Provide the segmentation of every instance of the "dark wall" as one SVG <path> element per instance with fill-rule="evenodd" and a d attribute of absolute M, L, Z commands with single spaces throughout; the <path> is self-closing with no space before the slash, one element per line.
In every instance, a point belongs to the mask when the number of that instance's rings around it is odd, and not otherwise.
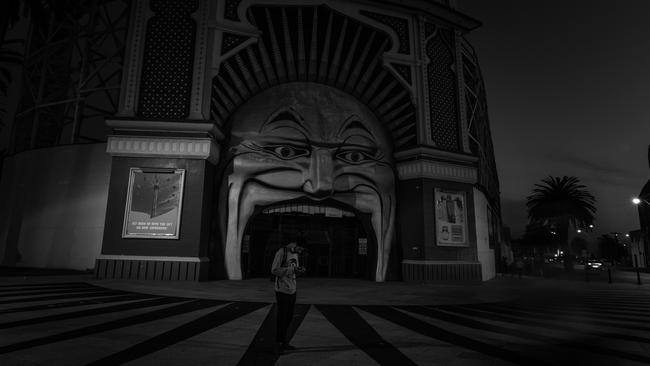
<path fill-rule="evenodd" d="M 476 237 L 473 192 L 473 185 L 464 183 L 457 183 L 423 178 L 400 181 L 398 185 L 398 194 L 397 223 L 398 227 L 397 236 L 402 248 L 403 260 L 450 260 L 477 261 Z M 468 247 L 458 247 L 438 246 L 436 235 L 435 206 L 434 207 L 435 188 L 463 191 L 466 195 L 467 223 L 467 234 L 469 243 Z"/>
<path fill-rule="evenodd" d="M 424 230 L 423 226 L 424 222 L 423 213 L 423 179 L 413 179 L 398 182 L 397 193 L 397 215 L 396 219 L 397 229 L 397 237 L 402 249 L 402 257 L 406 260 L 419 260 L 424 259 Z"/>
<path fill-rule="evenodd" d="M 6 158 L 0 182 L 1 197 L 0 202 L 0 263 L 5 266 L 86 270 L 93 267 L 97 256 L 101 250 L 109 185 L 111 158 L 106 153 L 106 143 L 68 145 L 25 151 Z"/>
<path fill-rule="evenodd" d="M 149 158 L 113 157 L 104 234 L 101 254 L 120 255 L 182 256 L 208 256 L 208 245 L 210 230 L 212 191 L 214 176 L 214 167 L 204 160 L 185 159 Z M 156 239 L 122 238 L 122 232 L 129 177 L 129 172 L 131 167 L 146 168 L 163 168 L 186 169 L 179 233 L 179 239 Z"/>

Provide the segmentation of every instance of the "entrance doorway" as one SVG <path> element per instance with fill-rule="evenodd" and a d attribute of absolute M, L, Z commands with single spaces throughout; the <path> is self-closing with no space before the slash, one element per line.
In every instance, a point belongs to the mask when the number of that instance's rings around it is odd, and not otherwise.
<path fill-rule="evenodd" d="M 369 215 L 354 212 L 336 206 L 324 205 L 315 205 L 311 203 L 291 203 L 278 206 L 269 207 L 259 211 L 249 222 L 242 243 L 242 271 L 244 278 L 266 277 L 270 276 L 270 270 L 275 253 L 281 246 L 296 240 L 299 245 L 307 249 L 300 259 L 301 264 L 308 269 L 304 276 L 313 277 L 373 278 L 376 262 L 376 247 L 370 226 Z"/>

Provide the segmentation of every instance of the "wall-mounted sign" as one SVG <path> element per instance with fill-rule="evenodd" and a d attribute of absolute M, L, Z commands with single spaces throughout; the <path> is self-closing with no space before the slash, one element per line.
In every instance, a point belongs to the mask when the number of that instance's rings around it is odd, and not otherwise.
<path fill-rule="evenodd" d="M 367 244 L 367 238 L 358 238 L 358 254 L 361 255 L 367 255 L 367 249 L 368 251 Z"/>
<path fill-rule="evenodd" d="M 122 237 L 131 238 L 178 239 L 182 204 L 183 185 L 185 173 L 185 169 L 157 169 L 131 168 L 129 179 Z"/>
<path fill-rule="evenodd" d="M 437 244 L 441 246 L 468 246 L 467 231 L 467 209 L 466 205 L 465 192 L 446 190 L 435 188 L 435 195 L 436 229 Z"/>

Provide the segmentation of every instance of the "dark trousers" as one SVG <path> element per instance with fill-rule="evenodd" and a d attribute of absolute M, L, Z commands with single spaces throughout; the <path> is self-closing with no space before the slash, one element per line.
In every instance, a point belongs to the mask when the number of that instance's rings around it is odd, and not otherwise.
<path fill-rule="evenodd" d="M 294 310 L 296 299 L 296 294 L 287 294 L 276 291 L 277 310 L 276 323 L 276 342 L 288 343 L 287 335 L 287 331 L 293 317 Z"/>

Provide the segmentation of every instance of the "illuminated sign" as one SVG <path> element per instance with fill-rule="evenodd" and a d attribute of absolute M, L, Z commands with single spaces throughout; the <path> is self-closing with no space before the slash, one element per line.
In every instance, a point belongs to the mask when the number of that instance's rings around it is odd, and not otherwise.
<path fill-rule="evenodd" d="M 185 169 L 155 169 L 131 168 L 128 187 L 122 237 L 131 238 L 178 239 L 182 201 L 183 186 L 185 173 Z"/>
<path fill-rule="evenodd" d="M 438 246 L 468 246 L 467 231 L 467 208 L 465 196 L 465 192 L 435 189 L 436 234 Z"/>

